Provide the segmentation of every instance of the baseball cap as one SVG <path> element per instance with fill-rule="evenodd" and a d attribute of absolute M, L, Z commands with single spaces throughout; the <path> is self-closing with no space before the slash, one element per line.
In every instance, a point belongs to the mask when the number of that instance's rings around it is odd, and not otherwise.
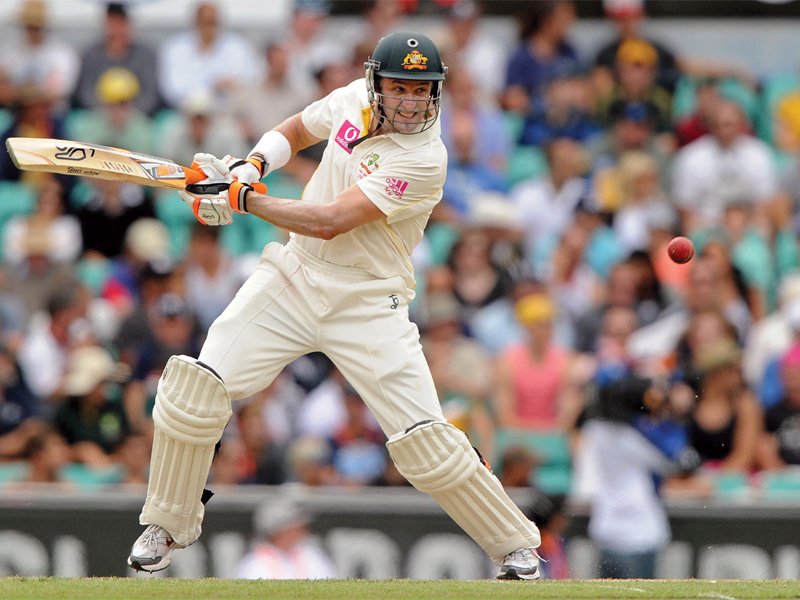
<path fill-rule="evenodd" d="M 254 517 L 254 528 L 257 533 L 265 537 L 269 537 L 290 527 L 308 525 L 311 519 L 309 514 L 300 508 L 297 502 L 289 498 L 279 498 L 274 501 L 263 502 L 256 510 Z"/>
<path fill-rule="evenodd" d="M 78 347 L 72 355 L 64 386 L 65 394 L 73 396 L 81 396 L 86 394 L 102 383 L 108 381 L 121 381 L 127 378 L 128 369 L 120 363 L 115 363 L 110 354 L 104 349 L 98 346 Z"/>
<path fill-rule="evenodd" d="M 191 312 L 187 303 L 181 296 L 175 293 L 165 293 L 158 298 L 155 304 L 155 309 L 156 315 L 162 318 L 169 318 L 186 317 L 190 316 Z"/>
<path fill-rule="evenodd" d="M 656 65 L 658 61 L 658 53 L 656 49 L 652 44 L 645 40 L 640 38 L 632 38 L 626 40 L 621 43 L 617 51 L 616 60 L 619 63 L 652 67 Z"/>
<path fill-rule="evenodd" d="M 151 218 L 140 218 L 133 222 L 126 232 L 125 243 L 126 248 L 135 256 L 141 260 L 146 261 L 160 257 L 165 257 L 169 256 L 170 241 L 169 234 L 165 225 L 157 219 Z"/>
<path fill-rule="evenodd" d="M 726 337 L 702 345 L 698 350 L 693 362 L 696 369 L 702 376 L 723 367 L 734 366 L 740 363 L 742 355 L 742 351 L 733 339 Z"/>
<path fill-rule="evenodd" d="M 519 321 L 525 325 L 529 325 L 552 321 L 555 317 L 556 313 L 556 307 L 552 300 L 544 294 L 530 294 L 520 299 L 515 306 L 515 313 Z"/>
<path fill-rule="evenodd" d="M 122 67 L 112 67 L 104 72 L 98 79 L 96 86 L 96 92 L 99 99 L 106 104 L 116 104 L 133 100 L 138 94 L 140 90 L 140 85 L 138 77 L 129 70 Z"/>

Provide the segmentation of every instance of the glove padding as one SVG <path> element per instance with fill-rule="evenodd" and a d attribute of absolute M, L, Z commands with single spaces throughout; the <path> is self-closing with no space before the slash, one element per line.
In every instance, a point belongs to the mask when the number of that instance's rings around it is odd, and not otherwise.
<path fill-rule="evenodd" d="M 206 175 L 205 179 L 186 186 L 186 190 L 179 192 L 179 196 L 187 205 L 191 207 L 195 216 L 201 223 L 211 226 L 229 225 L 233 220 L 232 212 L 247 212 L 244 208 L 246 193 L 254 188 L 249 185 L 234 180 L 224 159 L 219 159 L 210 154 L 199 153 L 194 156 L 192 167 Z"/>
<path fill-rule="evenodd" d="M 254 157 L 249 157 L 246 159 L 240 159 L 227 155 L 222 159 L 228 167 L 233 178 L 244 184 L 252 184 L 260 181 L 264 174 L 263 172 L 265 164 L 260 160 Z"/>

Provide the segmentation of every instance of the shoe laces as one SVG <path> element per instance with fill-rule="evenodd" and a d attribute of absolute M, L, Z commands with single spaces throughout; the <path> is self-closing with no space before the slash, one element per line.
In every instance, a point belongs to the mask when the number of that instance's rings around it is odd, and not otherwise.
<path fill-rule="evenodd" d="M 159 536 L 159 532 L 164 530 L 156 525 L 150 525 L 145 531 L 142 537 L 142 543 L 152 550 L 158 550 L 159 537 L 165 538 L 165 543 L 168 543 L 169 537 L 166 535 Z"/>
<path fill-rule="evenodd" d="M 523 561 L 530 560 L 529 554 L 531 554 L 538 560 L 542 562 L 548 562 L 540 556 L 535 548 L 522 548 L 517 550 L 513 551 L 507 555 L 506 562 L 511 562 L 517 559 Z"/>

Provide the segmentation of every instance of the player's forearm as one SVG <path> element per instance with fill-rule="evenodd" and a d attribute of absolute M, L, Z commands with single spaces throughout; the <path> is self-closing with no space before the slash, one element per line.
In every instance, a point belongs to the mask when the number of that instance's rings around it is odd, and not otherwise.
<path fill-rule="evenodd" d="M 280 228 L 302 235 L 329 240 L 342 232 L 326 205 L 319 205 L 299 200 L 292 200 L 268 196 L 250 192 L 247 197 L 247 211 L 252 214 Z"/>

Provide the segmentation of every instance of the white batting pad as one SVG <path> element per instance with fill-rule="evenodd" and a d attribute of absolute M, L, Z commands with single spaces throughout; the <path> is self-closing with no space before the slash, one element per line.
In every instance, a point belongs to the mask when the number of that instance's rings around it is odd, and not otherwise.
<path fill-rule="evenodd" d="M 197 365 L 194 359 L 184 356 L 172 356 L 168 361 L 158 385 L 153 418 L 155 426 L 147 495 L 140 519 L 141 524 L 156 524 L 169 531 L 178 547 L 183 547 L 193 543 L 200 534 L 204 508 L 200 500 L 214 454 L 214 450 L 232 413 L 230 397 L 221 380 L 209 371 Z"/>
<path fill-rule="evenodd" d="M 481 462 L 465 434 L 449 423 L 433 421 L 415 427 L 407 432 L 394 435 L 387 441 L 387 447 L 400 473 L 419 490 L 430 494 L 461 528 L 479 544 L 495 563 L 500 564 L 507 553 L 526 547 L 539 547 L 540 535 L 537 528 L 510 499 L 497 478 Z"/>

